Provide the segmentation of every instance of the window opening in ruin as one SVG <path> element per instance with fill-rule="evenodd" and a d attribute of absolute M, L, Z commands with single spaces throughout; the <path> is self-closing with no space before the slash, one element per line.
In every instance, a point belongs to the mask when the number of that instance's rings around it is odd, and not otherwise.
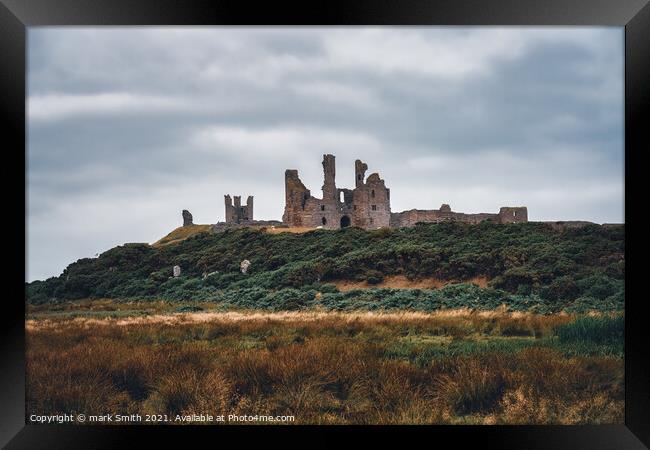
<path fill-rule="evenodd" d="M 373 189 L 371 192 L 371 197 L 374 198 L 375 196 L 375 192 Z"/>
<path fill-rule="evenodd" d="M 325 217 L 323 217 L 321 223 L 322 221 L 322 225 L 326 225 L 327 221 Z"/>
<path fill-rule="evenodd" d="M 513 217 L 516 217 L 516 211 L 513 211 Z"/>
<path fill-rule="evenodd" d="M 374 222 L 373 218 L 370 218 L 369 221 L 370 224 L 373 224 Z"/>
<path fill-rule="evenodd" d="M 342 203 L 344 203 L 344 192 L 340 192 L 339 201 Z"/>
<path fill-rule="evenodd" d="M 358 173 L 357 178 L 360 182 L 362 180 L 362 176 L 363 175 L 359 174 Z"/>
<path fill-rule="evenodd" d="M 373 211 L 376 211 L 377 209 L 376 205 L 372 205 L 371 207 Z"/>
<path fill-rule="evenodd" d="M 321 211 L 324 211 L 325 209 L 325 205 L 321 205 L 320 207 Z"/>
<path fill-rule="evenodd" d="M 340 227 L 343 228 L 350 226 L 350 218 L 347 216 L 342 216 L 340 222 Z"/>

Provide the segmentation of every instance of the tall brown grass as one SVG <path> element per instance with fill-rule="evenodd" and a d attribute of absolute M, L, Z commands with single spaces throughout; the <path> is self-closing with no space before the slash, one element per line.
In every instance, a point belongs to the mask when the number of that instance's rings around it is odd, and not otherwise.
<path fill-rule="evenodd" d="M 214 315 L 208 320 L 189 320 L 185 315 L 165 321 L 125 321 L 105 319 L 101 324 L 88 320 L 31 321 L 27 330 L 27 414 L 81 413 L 90 414 L 250 414 L 295 415 L 295 423 L 328 424 L 556 423 L 560 424 L 623 423 L 623 359 L 603 356 L 568 357 L 548 343 L 554 327 L 572 320 L 570 316 L 537 316 L 530 314 L 476 314 L 469 313 L 368 315 L 322 314 L 315 321 L 307 314 L 252 316 Z M 527 341 L 527 346 L 513 351 L 490 350 L 458 354 L 434 353 L 449 342 L 470 346 L 496 339 L 503 343 Z"/>

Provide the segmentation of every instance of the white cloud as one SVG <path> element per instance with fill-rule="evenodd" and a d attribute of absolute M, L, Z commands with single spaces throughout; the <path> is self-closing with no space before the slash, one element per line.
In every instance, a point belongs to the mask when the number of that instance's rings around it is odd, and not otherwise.
<path fill-rule="evenodd" d="M 413 74 L 456 79 L 467 76 L 486 74 L 492 66 L 500 61 L 515 58 L 522 54 L 525 45 L 519 38 L 521 30 L 497 29 L 480 29 L 469 32 L 457 32 L 447 29 L 436 29 L 429 36 L 424 28 L 370 28 L 358 30 L 353 36 L 344 31 L 334 32 L 325 36 L 325 45 L 331 65 L 356 68 L 382 73 Z"/>
<path fill-rule="evenodd" d="M 286 126 L 260 129 L 254 128 L 223 126 L 212 126 L 198 129 L 192 139 L 193 143 L 206 151 L 236 154 L 243 160 L 270 159 L 278 159 L 282 160 L 295 158 L 304 153 L 312 154 L 336 153 L 337 149 L 354 149 L 360 153 L 367 154 L 375 154 L 381 150 L 381 144 L 375 137 L 361 132 L 313 127 L 296 127 Z"/>
<path fill-rule="evenodd" d="M 136 115 L 144 113 L 151 114 L 158 114 L 170 112 L 189 111 L 192 106 L 186 99 L 182 99 L 159 96 L 143 95 L 127 93 L 101 93 L 86 95 L 51 94 L 32 96 L 28 97 L 28 120 L 32 121 L 45 120 L 55 120 L 66 119 L 77 116 L 98 115 Z"/>
<path fill-rule="evenodd" d="M 369 110 L 387 107 L 372 90 L 363 86 L 323 81 L 316 81 L 314 82 L 299 82 L 294 84 L 292 88 L 295 92 L 312 100 L 356 108 L 364 110 Z"/>

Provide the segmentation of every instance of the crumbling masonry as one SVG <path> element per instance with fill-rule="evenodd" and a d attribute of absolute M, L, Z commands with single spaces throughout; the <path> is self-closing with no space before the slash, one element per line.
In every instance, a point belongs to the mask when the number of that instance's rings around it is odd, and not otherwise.
<path fill-rule="evenodd" d="M 191 213 L 187 210 L 183 210 L 182 212 L 183 222 L 183 226 L 189 226 L 193 225 L 193 218 Z"/>
<path fill-rule="evenodd" d="M 241 205 L 241 196 L 236 196 L 224 195 L 225 213 L 225 221 L 214 224 L 212 228 L 215 232 L 223 231 L 231 229 L 243 228 L 251 226 L 280 226 L 283 224 L 276 220 L 268 220 L 262 221 L 258 220 L 254 220 L 253 211 L 253 196 L 247 196 L 246 205 Z"/>
<path fill-rule="evenodd" d="M 285 170 L 285 208 L 282 221 L 287 225 L 297 227 L 318 227 L 333 229 L 355 226 L 366 229 L 374 229 L 384 227 L 408 227 L 420 222 L 431 222 L 454 221 L 476 223 L 489 219 L 498 223 L 527 222 L 527 207 L 501 207 L 499 213 L 466 214 L 452 211 L 449 205 L 443 204 L 438 210 L 421 210 L 415 209 L 392 214 L 390 207 L 390 190 L 376 172 L 365 178 L 368 165 L 359 160 L 355 160 L 355 189 L 336 188 L 335 179 L 335 156 L 327 154 L 323 158 L 324 182 L 322 189 L 322 199 L 314 197 L 301 181 L 296 170 Z M 251 201 L 251 220 L 252 218 L 252 196 Z M 228 206 L 226 220 L 228 222 Z"/>
<path fill-rule="evenodd" d="M 229 195 L 224 195 L 225 205 L 225 223 L 240 224 L 254 221 L 253 220 L 253 196 L 248 196 L 245 207 L 241 205 L 241 196 L 234 196 L 234 205 L 233 200 Z"/>

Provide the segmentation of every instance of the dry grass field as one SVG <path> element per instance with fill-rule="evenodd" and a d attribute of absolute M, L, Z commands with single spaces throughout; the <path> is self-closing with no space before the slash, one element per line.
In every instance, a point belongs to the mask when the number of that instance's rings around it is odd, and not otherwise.
<path fill-rule="evenodd" d="M 143 314 L 129 314 L 128 307 L 112 308 L 109 303 L 78 303 L 81 313 L 36 311 L 27 319 L 27 414 L 81 413 L 88 414 L 248 414 L 293 415 L 297 424 L 555 424 L 624 423 L 622 315 L 575 316 L 566 314 L 546 315 L 500 311 L 474 312 L 470 310 L 390 313 L 339 313 L 319 311 L 281 312 L 207 312 L 174 314 L 160 302 Z M 130 305 L 132 311 L 142 311 L 142 305 Z M 102 315 L 106 311 L 120 314 Z"/>

